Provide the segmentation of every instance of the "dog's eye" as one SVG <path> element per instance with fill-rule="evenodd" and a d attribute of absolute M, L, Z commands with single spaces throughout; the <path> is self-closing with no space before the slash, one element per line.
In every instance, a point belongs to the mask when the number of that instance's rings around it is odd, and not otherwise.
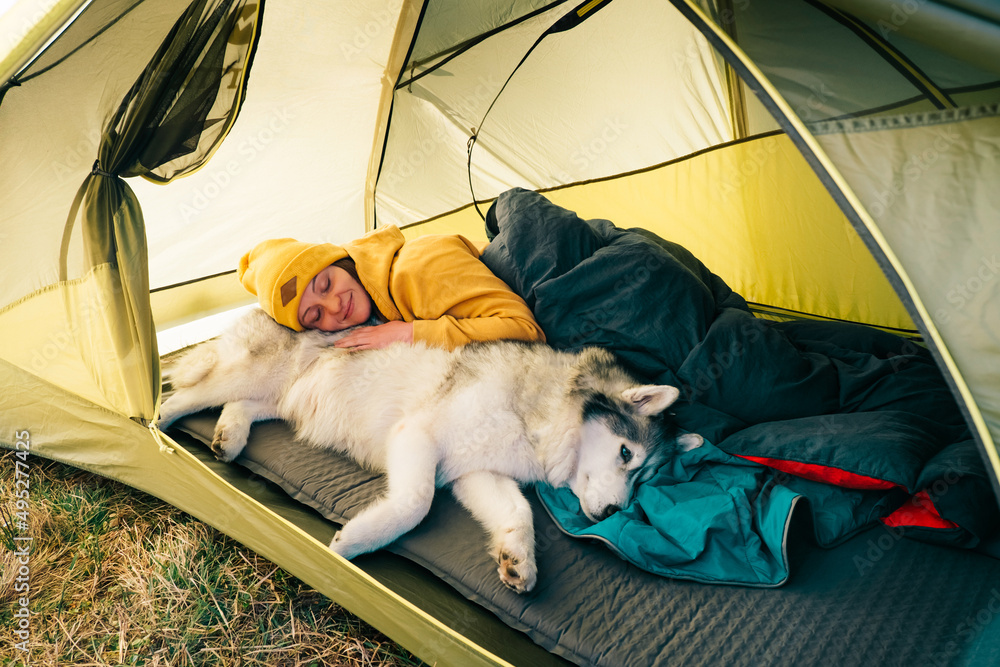
<path fill-rule="evenodd" d="M 632 452 L 629 448 L 622 444 L 620 452 L 620 456 L 624 463 L 629 463 L 633 456 Z"/>

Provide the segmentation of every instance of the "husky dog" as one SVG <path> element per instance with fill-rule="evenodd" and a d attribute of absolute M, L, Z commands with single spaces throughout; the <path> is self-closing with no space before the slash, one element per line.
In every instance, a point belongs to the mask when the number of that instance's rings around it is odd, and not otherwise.
<path fill-rule="evenodd" d="M 531 509 L 517 484 L 543 481 L 555 487 L 568 486 L 579 499 L 582 510 L 592 521 L 603 519 L 627 503 L 636 482 L 647 476 L 675 450 L 701 445 L 700 435 L 680 435 L 662 413 L 680 395 L 675 387 L 640 384 L 621 369 L 609 352 L 591 347 L 579 353 L 559 352 L 543 344 L 503 341 L 471 344 L 453 351 L 416 344 L 394 344 L 384 349 L 353 352 L 331 346 L 344 333 L 294 332 L 276 323 L 265 312 L 255 309 L 219 337 L 191 348 L 166 369 L 175 392 L 162 405 L 160 426 L 164 428 L 179 417 L 213 406 L 224 405 L 211 446 L 220 460 L 231 461 L 243 450 L 253 421 L 276 418 L 290 421 L 300 441 L 345 453 L 362 465 L 387 473 L 388 492 L 343 526 L 329 547 L 346 558 L 382 548 L 416 526 L 429 510 L 436 487 L 451 484 L 456 497 L 490 533 L 490 548 L 503 583 L 520 594 L 532 590 L 537 577 Z"/>

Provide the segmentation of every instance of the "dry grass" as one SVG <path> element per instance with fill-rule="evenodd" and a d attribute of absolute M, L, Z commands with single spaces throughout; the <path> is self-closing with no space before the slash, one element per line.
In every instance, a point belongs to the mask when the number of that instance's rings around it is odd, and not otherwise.
<path fill-rule="evenodd" d="M 410 654 L 349 613 L 276 566 L 213 529 L 157 499 L 120 484 L 62 465 L 32 457 L 30 471 L 30 582 L 31 636 L 30 665 L 230 665 L 253 666 L 332 665 L 343 666 L 420 664 Z M 19 564 L 13 550 L 12 526 L 0 529 L 0 634 L 0 664 L 23 665 L 25 656 L 15 645 L 13 614 L 23 593 L 14 590 Z M 12 512 L 13 452 L 0 453 L 0 505 Z"/>

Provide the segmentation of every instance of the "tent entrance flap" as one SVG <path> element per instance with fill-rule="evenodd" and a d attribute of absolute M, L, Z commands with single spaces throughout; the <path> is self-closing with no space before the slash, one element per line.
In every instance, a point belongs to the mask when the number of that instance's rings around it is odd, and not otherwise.
<path fill-rule="evenodd" d="M 163 41 L 116 106 L 110 103 L 97 138 L 93 163 L 68 208 L 56 263 L 56 281 L 28 297 L 14 298 L 19 313 L 44 311 L 71 343 L 57 348 L 51 359 L 39 359 L 30 329 L 17 329 L 12 342 L 0 355 L 22 357 L 14 362 L 23 368 L 37 367 L 58 385 L 75 387 L 92 400 L 147 424 L 154 418 L 160 390 L 159 360 L 149 299 L 148 264 L 144 218 L 137 197 L 123 178 L 140 175 L 163 183 L 198 169 L 211 155 L 234 122 L 242 102 L 259 25 L 261 3 L 196 0 L 175 21 Z M 45 93 L 47 79 L 64 58 L 81 56 L 76 45 L 59 59 L 59 40 L 51 44 L 52 53 L 35 59 L 22 75 L 18 94 Z M 62 34 L 75 40 L 76 32 L 70 28 Z M 89 384 L 79 371 L 83 367 L 91 378 Z M 90 38 L 81 41 L 92 49 L 95 42 Z M 42 300 L 33 308 L 25 300 Z M 131 6 L 121 16 L 129 15 L 136 5 Z M 119 17 L 105 25 L 119 25 Z"/>

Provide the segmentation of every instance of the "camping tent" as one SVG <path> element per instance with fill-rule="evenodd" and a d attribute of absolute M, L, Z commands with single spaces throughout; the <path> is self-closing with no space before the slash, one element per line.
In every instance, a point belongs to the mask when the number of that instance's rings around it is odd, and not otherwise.
<path fill-rule="evenodd" d="M 252 481 L 163 435 L 152 425 L 161 393 L 156 332 L 251 302 L 232 276 L 238 259 L 256 241 L 276 236 L 343 242 L 382 225 L 398 224 L 408 236 L 447 231 L 485 240 L 478 209 L 511 186 L 538 190 L 578 213 L 643 226 L 690 249 L 766 317 L 848 320 L 920 338 L 933 353 L 968 421 L 998 497 L 1000 418 L 1000 301 L 995 216 L 1000 206 L 1000 11 L 983 2 L 641 0 L 534 2 L 367 0 L 332 3 L 248 0 L 25 0 L 0 16 L 0 202 L 0 442 L 10 448 L 28 430 L 33 453 L 94 471 L 159 496 L 235 537 L 359 614 L 428 660 L 489 663 L 490 620 L 469 610 L 446 622 L 456 597 L 441 588 L 408 596 L 400 565 L 372 561 L 367 570 L 336 559 L 323 547 L 330 530 Z M 496 645 L 531 651 L 505 635 Z"/>

